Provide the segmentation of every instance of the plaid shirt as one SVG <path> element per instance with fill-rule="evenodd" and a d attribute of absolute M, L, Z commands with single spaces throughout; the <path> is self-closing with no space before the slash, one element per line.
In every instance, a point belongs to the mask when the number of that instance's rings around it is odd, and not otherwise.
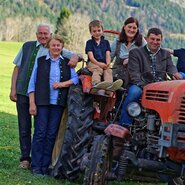
<path fill-rule="evenodd" d="M 152 61 L 152 67 L 151 65 L 153 73 L 154 77 L 155 76 L 156 72 L 156 60 L 157 62 L 156 56 L 159 51 L 161 48 L 160 46 L 157 51 L 154 53 L 151 52 L 147 45 L 146 46 L 146 47 L 149 53 L 151 61 Z"/>

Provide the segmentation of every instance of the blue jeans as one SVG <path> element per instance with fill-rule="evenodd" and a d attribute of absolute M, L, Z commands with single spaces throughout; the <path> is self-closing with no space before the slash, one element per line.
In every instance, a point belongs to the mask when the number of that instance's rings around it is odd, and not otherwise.
<path fill-rule="evenodd" d="M 128 115 L 127 111 L 127 107 L 129 103 L 134 102 L 139 102 L 140 96 L 141 98 L 142 90 L 139 86 L 135 85 L 131 85 L 130 87 L 129 85 L 128 92 L 128 93 L 122 106 L 121 115 L 120 120 L 119 121 L 120 125 L 131 125 L 133 121 L 133 119 Z"/>
<path fill-rule="evenodd" d="M 32 170 L 38 173 L 47 174 L 47 171 L 51 161 L 53 147 L 54 147 L 55 140 L 58 130 L 61 119 L 64 109 L 64 107 L 57 105 L 49 105 L 47 106 L 37 106 L 37 114 L 34 118 L 34 132 L 32 144 Z"/>
<path fill-rule="evenodd" d="M 17 95 L 17 100 L 16 104 L 17 110 L 18 119 L 19 137 L 20 146 L 21 154 L 20 161 L 26 160 L 31 161 L 30 155 L 31 147 L 31 129 L 32 125 L 31 120 L 31 116 L 29 112 L 29 99 L 27 96 L 21 95 Z"/>

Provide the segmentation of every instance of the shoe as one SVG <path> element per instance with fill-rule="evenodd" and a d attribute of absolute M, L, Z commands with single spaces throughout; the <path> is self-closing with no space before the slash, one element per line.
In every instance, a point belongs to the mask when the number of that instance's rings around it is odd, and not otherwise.
<path fill-rule="evenodd" d="M 116 80 L 116 81 L 112 83 L 113 84 L 106 89 L 107 90 L 116 91 L 117 90 L 123 85 L 123 81 L 120 79 Z"/>
<path fill-rule="evenodd" d="M 110 96 L 108 97 L 113 97 L 114 93 L 111 91 L 105 91 L 105 95 Z"/>
<path fill-rule="evenodd" d="M 99 95 L 104 96 L 105 94 L 105 90 L 102 89 L 97 91 L 97 95 Z"/>
<path fill-rule="evenodd" d="M 26 169 L 30 169 L 30 162 L 26 160 L 24 160 L 20 162 L 19 167 L 19 168 Z"/>
<path fill-rule="evenodd" d="M 113 84 L 111 82 L 103 81 L 104 82 L 100 82 L 92 86 L 91 90 L 90 91 L 91 94 L 96 94 L 99 90 L 104 89 L 105 89 L 111 86 Z"/>
<path fill-rule="evenodd" d="M 43 171 L 33 169 L 32 172 L 33 175 L 36 176 L 42 176 L 43 177 L 44 176 L 42 172 Z"/>
<path fill-rule="evenodd" d="M 111 82 L 103 81 L 98 83 L 94 85 L 93 84 L 93 88 L 105 89 L 109 87 L 112 83 Z"/>
<path fill-rule="evenodd" d="M 50 176 L 50 172 L 48 168 L 42 168 L 42 174 L 45 176 Z"/>

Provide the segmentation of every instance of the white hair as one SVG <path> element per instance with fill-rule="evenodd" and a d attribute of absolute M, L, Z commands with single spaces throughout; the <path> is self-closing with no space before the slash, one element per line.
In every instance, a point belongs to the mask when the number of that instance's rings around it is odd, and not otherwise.
<path fill-rule="evenodd" d="M 52 31 L 51 26 L 47 23 L 41 23 L 37 26 L 37 30 L 36 33 L 38 33 L 39 28 L 42 27 L 47 27 L 50 33 L 52 33 Z"/>

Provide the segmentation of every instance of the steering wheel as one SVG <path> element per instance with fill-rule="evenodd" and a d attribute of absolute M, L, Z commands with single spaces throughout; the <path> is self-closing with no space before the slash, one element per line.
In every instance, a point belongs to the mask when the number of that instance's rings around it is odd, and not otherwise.
<path fill-rule="evenodd" d="M 171 74 L 165 71 L 148 71 L 141 74 L 141 80 L 145 83 L 147 83 L 145 84 L 157 82 L 164 81 L 168 81 L 173 79 L 173 74 Z"/>

